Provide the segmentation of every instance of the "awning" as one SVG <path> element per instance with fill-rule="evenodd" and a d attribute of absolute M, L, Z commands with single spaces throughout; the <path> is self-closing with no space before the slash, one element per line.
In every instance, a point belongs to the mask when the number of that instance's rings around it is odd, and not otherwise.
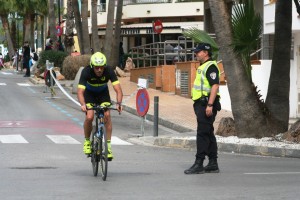
<path fill-rule="evenodd" d="M 193 27 L 195 27 L 201 30 L 204 30 L 204 23 L 202 22 L 163 22 L 163 30 L 161 34 L 163 34 L 182 33 L 183 29 L 187 29 Z M 152 23 L 140 23 L 138 24 L 122 25 L 121 28 L 121 33 L 123 36 L 126 35 L 143 35 L 152 34 Z M 99 35 L 105 35 L 105 28 L 100 28 L 99 31 Z"/>

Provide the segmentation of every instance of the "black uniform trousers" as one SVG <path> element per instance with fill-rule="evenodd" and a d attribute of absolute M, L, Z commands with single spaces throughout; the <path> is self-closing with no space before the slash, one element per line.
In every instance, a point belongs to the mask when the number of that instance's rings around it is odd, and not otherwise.
<path fill-rule="evenodd" d="M 213 115 L 209 117 L 206 116 L 206 105 L 203 105 L 203 103 L 196 101 L 193 106 L 197 119 L 197 136 L 196 140 L 197 148 L 196 159 L 199 160 L 204 160 L 206 155 L 211 159 L 216 159 L 217 157 L 217 145 L 216 138 L 214 134 L 214 129 L 213 125 L 217 113 L 217 109 L 213 107 Z"/>

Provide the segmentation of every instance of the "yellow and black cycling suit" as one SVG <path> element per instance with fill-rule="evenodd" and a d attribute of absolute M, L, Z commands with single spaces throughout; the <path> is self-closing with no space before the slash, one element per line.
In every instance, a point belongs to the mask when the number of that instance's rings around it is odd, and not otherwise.
<path fill-rule="evenodd" d="M 104 102 L 111 102 L 109 91 L 107 83 L 111 80 L 112 85 L 120 84 L 119 83 L 119 81 L 112 67 L 108 66 L 105 67 L 102 76 L 99 77 L 95 75 L 94 69 L 89 66 L 86 66 L 82 71 L 79 82 L 78 87 L 85 90 L 84 92 L 84 96 L 86 104 L 100 103 L 98 104 L 100 104 Z"/>

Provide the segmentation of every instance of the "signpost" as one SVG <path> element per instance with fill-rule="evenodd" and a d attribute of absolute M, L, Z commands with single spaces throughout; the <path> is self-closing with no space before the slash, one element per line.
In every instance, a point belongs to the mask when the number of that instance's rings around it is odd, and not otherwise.
<path fill-rule="evenodd" d="M 136 108 L 138 115 L 141 117 L 142 121 L 141 128 L 142 134 L 143 137 L 144 135 L 144 125 L 145 117 L 148 111 L 150 103 L 149 95 L 146 89 L 148 87 L 148 83 L 147 79 L 145 79 L 139 78 L 138 82 L 138 86 L 139 88 L 136 97 Z"/>

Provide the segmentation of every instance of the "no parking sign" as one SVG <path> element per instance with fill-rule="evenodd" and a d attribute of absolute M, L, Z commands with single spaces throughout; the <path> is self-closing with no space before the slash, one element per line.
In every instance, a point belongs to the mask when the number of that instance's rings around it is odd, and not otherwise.
<path fill-rule="evenodd" d="M 137 112 L 139 116 L 143 117 L 147 114 L 149 107 L 150 102 L 148 93 L 146 89 L 144 87 L 143 89 L 139 89 L 136 96 L 136 106 Z"/>

